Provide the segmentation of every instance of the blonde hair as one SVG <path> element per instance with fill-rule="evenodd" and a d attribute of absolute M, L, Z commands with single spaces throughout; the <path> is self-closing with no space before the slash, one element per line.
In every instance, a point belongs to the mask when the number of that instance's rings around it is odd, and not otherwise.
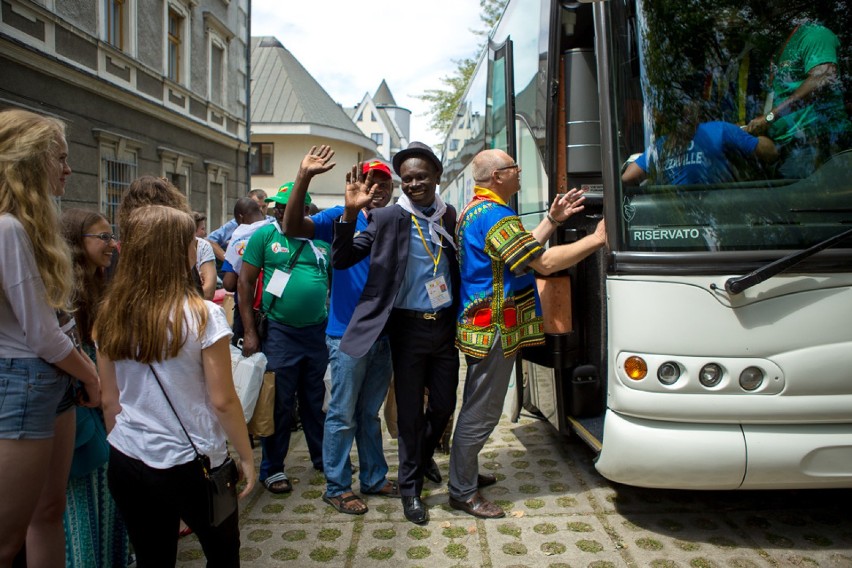
<path fill-rule="evenodd" d="M 113 360 L 129 359 L 144 363 L 149 363 L 177 356 L 186 341 L 188 329 L 196 326 L 198 336 L 202 336 L 207 325 L 207 309 L 193 282 L 188 256 L 189 246 L 195 242 L 195 224 L 190 214 L 165 206 L 153 205 L 137 209 L 130 214 L 127 222 L 128 238 L 122 241 L 121 258 L 116 275 L 111 283 L 99 310 L 93 333 L 98 343 L 99 350 Z M 185 322 L 184 309 L 189 304 L 190 320 Z"/>
<path fill-rule="evenodd" d="M 91 227 L 100 221 L 109 222 L 104 216 L 96 211 L 72 208 L 63 211 L 60 217 L 63 235 L 70 249 L 73 269 L 74 282 L 72 303 L 74 309 L 76 322 L 84 344 L 91 344 L 91 333 L 98 305 L 104 293 L 106 282 L 105 268 L 99 266 L 92 272 L 85 248 L 83 235 L 91 231 Z"/>
<path fill-rule="evenodd" d="M 39 274 L 45 286 L 47 304 L 54 309 L 67 309 L 72 289 L 72 272 L 69 250 L 58 229 L 59 225 L 56 207 L 53 205 L 50 178 L 51 162 L 57 154 L 59 146 L 65 135 L 65 124 L 58 120 L 22 110 L 15 109 L 0 112 L 0 214 L 9 213 L 20 222 L 30 240 Z"/>

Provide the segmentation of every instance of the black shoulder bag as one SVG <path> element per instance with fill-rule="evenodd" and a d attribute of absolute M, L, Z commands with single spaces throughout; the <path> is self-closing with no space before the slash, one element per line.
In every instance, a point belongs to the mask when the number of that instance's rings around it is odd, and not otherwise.
<path fill-rule="evenodd" d="M 209 456 L 200 453 L 183 424 L 168 396 L 153 366 L 149 365 L 166 400 L 179 422 L 196 455 L 195 461 L 199 464 L 205 480 L 208 498 L 208 517 L 210 525 L 214 527 L 218 526 L 225 520 L 237 511 L 238 499 L 236 489 L 238 474 L 236 463 L 229 455 L 223 464 L 215 468 L 211 468 Z"/>
<path fill-rule="evenodd" d="M 265 339 L 268 333 L 268 313 L 272 311 L 276 298 L 273 294 L 273 298 L 270 304 L 269 310 L 265 311 L 262 310 L 262 300 L 261 303 L 261 308 L 254 311 L 256 332 L 259 340 Z M 286 272 L 291 272 L 307 241 L 303 240 L 296 253 L 290 259 L 285 267 Z M 258 286 L 257 292 L 263 294 L 262 286 Z"/>

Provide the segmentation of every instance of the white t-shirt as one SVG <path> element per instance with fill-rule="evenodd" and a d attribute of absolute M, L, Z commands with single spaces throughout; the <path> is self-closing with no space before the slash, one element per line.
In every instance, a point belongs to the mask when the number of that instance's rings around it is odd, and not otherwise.
<path fill-rule="evenodd" d="M 215 255 L 211 244 L 205 239 L 197 237 L 197 257 L 196 268 L 200 271 L 201 266 L 206 263 L 215 261 Z"/>
<path fill-rule="evenodd" d="M 50 363 L 54 363 L 68 356 L 73 348 L 73 343 L 61 330 L 54 310 L 47 305 L 45 286 L 37 267 L 31 242 L 19 220 L 10 214 L 0 214 L 0 358 L 30 358 L 39 357 Z"/>
<path fill-rule="evenodd" d="M 109 443 L 119 451 L 154 468 L 163 469 L 190 462 L 195 458 L 195 453 L 148 365 L 130 360 L 114 361 L 121 410 L 117 416 L 115 426 L 108 436 Z M 204 336 L 199 338 L 196 325 L 185 304 L 184 311 L 184 325 L 190 323 L 186 341 L 178 356 L 152 364 L 181 421 L 200 452 L 209 456 L 213 467 L 220 465 L 227 457 L 226 436 L 213 410 L 207 390 L 203 369 L 201 352 L 221 339 L 232 335 L 221 307 L 209 301 L 204 301 L 209 315 Z"/>

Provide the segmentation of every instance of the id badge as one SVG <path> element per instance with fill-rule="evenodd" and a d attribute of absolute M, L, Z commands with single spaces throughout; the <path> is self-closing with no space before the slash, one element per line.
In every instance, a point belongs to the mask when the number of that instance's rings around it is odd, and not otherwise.
<path fill-rule="evenodd" d="M 290 273 L 276 269 L 265 289 L 265 291 L 279 298 L 281 297 L 290 278 Z"/>
<path fill-rule="evenodd" d="M 426 288 L 432 307 L 435 308 L 446 304 L 451 301 L 450 293 L 443 274 L 431 280 L 427 281 Z"/>

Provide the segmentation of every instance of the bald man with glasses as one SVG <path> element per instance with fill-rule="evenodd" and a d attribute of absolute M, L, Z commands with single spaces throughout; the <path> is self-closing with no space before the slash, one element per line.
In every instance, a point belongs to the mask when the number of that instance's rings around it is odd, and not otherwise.
<path fill-rule="evenodd" d="M 583 210 L 583 192 L 574 189 L 554 200 L 544 220 L 532 232 L 526 231 L 516 213 L 507 203 L 520 189 L 521 168 L 502 150 L 485 150 L 473 159 L 474 196 L 459 217 L 456 235 L 461 280 L 456 345 L 466 358 L 467 372 L 462 405 L 453 436 L 450 461 L 449 502 L 451 507 L 481 518 L 500 518 L 506 514 L 500 507 L 484 498 L 479 491 L 478 455 L 499 420 L 517 352 L 523 347 L 543 344 L 544 340 L 540 307 L 533 273 L 549 274 L 570 267 L 606 244 L 605 230 L 602 220 L 594 233 L 574 243 L 544 248 L 553 231 L 572 215 Z"/>

